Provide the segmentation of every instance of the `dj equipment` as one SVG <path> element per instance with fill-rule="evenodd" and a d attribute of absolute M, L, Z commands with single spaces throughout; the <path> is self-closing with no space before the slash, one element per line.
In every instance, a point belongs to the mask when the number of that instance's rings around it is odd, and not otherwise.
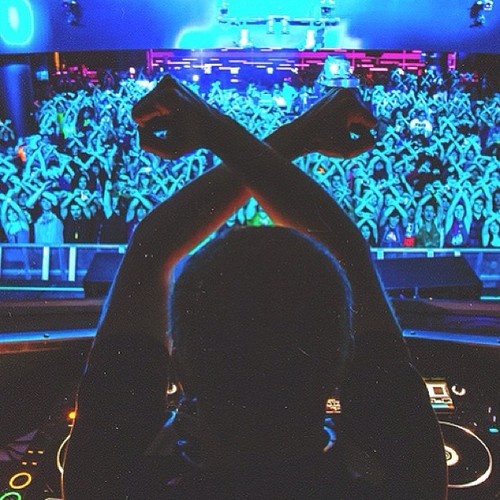
<path fill-rule="evenodd" d="M 496 349 L 454 345 L 438 346 L 433 342 L 419 340 L 410 343 L 410 348 L 416 364 L 426 381 L 431 403 L 438 416 L 443 434 L 449 475 L 449 500 L 476 500 L 480 498 L 495 498 L 495 492 L 500 491 L 496 468 L 499 460 L 498 431 L 496 420 L 496 387 L 494 375 L 498 359 Z M 73 419 L 75 392 L 74 388 L 59 396 L 38 427 L 0 444 L 0 499 L 11 500 L 44 500 L 61 498 L 60 485 L 62 459 Z M 334 421 L 342 409 L 338 399 L 332 398 L 327 403 L 325 417 Z M 79 369 L 75 371 L 72 382 L 65 381 L 67 386 L 77 387 Z M 83 367 L 84 355 L 82 351 L 81 363 Z"/>
<path fill-rule="evenodd" d="M 428 326 L 426 321 L 457 333 L 458 327 L 482 334 L 488 343 L 465 341 L 465 333 L 450 334 L 446 341 L 406 336 L 406 340 L 415 365 L 426 381 L 431 403 L 437 415 L 443 433 L 449 476 L 449 500 L 471 500 L 500 498 L 498 467 L 500 462 L 499 429 L 496 416 L 498 409 L 498 340 L 500 313 L 494 305 L 466 302 L 459 310 L 451 309 L 457 305 L 454 301 L 411 301 L 394 302 L 398 318 L 407 327 L 415 328 Z M 0 500 L 44 500 L 60 498 L 61 462 L 72 422 L 76 390 L 93 338 L 92 332 L 81 329 L 92 318 L 94 327 L 96 312 L 92 303 L 91 310 L 68 307 L 67 319 L 75 330 L 26 332 L 0 333 L 0 400 L 2 404 L 0 415 Z M 325 410 L 325 419 L 335 420 L 342 410 L 338 399 L 331 398 Z M 46 323 L 46 328 L 54 328 L 53 323 L 63 324 L 62 306 L 58 306 Z"/>

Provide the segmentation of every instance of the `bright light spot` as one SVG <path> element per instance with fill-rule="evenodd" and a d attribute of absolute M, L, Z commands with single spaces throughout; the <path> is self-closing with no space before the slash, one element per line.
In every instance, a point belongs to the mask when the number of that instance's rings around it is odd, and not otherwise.
<path fill-rule="evenodd" d="M 11 27 L 16 32 L 19 28 L 20 22 L 20 18 L 19 13 L 16 7 L 12 6 L 8 6 L 8 17 L 9 23 Z"/>
<path fill-rule="evenodd" d="M 34 34 L 34 16 L 32 6 L 28 0 L 14 0 L 6 1 L 2 0 L 0 3 L 0 37 L 5 44 L 10 45 L 26 45 L 30 43 Z"/>

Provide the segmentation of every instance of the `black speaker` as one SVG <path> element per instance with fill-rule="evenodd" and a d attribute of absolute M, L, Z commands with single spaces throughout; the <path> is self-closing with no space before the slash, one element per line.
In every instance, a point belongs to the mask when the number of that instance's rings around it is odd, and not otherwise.
<path fill-rule="evenodd" d="M 456 257 L 435 257 L 395 258 L 376 261 L 376 265 L 385 289 L 391 297 L 413 298 L 471 299 L 476 300 L 480 298 L 482 289 L 481 281 L 463 256 Z"/>
<path fill-rule="evenodd" d="M 123 257 L 124 254 L 103 252 L 99 252 L 94 255 L 83 281 L 83 285 L 85 296 L 87 298 L 105 297 L 108 292 Z"/>

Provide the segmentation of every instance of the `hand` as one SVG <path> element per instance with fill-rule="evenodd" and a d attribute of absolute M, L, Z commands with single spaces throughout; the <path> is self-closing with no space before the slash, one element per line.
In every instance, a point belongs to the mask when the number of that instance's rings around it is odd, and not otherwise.
<path fill-rule="evenodd" d="M 317 151 L 328 156 L 347 158 L 356 156 L 372 148 L 374 144 L 374 138 L 370 131 L 376 124 L 376 120 L 362 102 L 358 94 L 350 89 L 333 89 L 315 105 L 294 121 L 293 126 L 298 128 L 302 135 L 301 140 L 306 151 Z"/>
<path fill-rule="evenodd" d="M 162 157 L 175 159 L 207 145 L 212 118 L 220 117 L 220 113 L 208 105 L 194 93 L 169 76 L 165 76 L 154 89 L 139 101 L 132 110 L 132 116 L 139 126 L 139 134 L 141 147 Z"/>

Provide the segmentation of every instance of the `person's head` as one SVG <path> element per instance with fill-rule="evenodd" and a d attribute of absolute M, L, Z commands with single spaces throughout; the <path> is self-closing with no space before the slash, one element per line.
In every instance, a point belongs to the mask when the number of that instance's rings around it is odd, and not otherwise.
<path fill-rule="evenodd" d="M 475 152 L 473 148 L 468 148 L 465 154 L 465 159 L 468 161 L 473 161 L 475 157 Z"/>
<path fill-rule="evenodd" d="M 7 222 L 14 223 L 18 221 L 19 221 L 19 215 L 17 211 L 15 210 L 10 206 L 9 206 L 6 211 Z"/>
<path fill-rule="evenodd" d="M 24 191 L 20 191 L 17 197 L 17 201 L 18 205 L 22 208 L 26 207 L 26 205 L 28 198 L 28 194 Z"/>
<path fill-rule="evenodd" d="M 332 177 L 331 185 L 333 190 L 339 190 L 342 186 L 342 178 L 340 174 L 339 173 L 335 173 Z"/>
<path fill-rule="evenodd" d="M 82 207 L 76 203 L 72 203 L 70 206 L 70 211 L 71 217 L 75 220 L 80 220 L 82 217 L 82 212 L 83 214 Z"/>
<path fill-rule="evenodd" d="M 474 214 L 478 216 L 483 214 L 483 211 L 485 207 L 485 199 L 481 197 L 477 197 L 474 201 L 472 205 L 472 210 Z"/>
<path fill-rule="evenodd" d="M 465 208 L 463 204 L 461 203 L 459 203 L 455 208 L 454 212 L 454 216 L 457 220 L 461 221 L 464 219 L 465 215 Z"/>
<path fill-rule="evenodd" d="M 147 209 L 143 204 L 139 204 L 136 209 L 136 217 L 138 221 L 142 221 L 146 216 L 148 214 L 148 210 Z"/>
<path fill-rule="evenodd" d="M 189 259 L 176 283 L 170 298 L 170 312 L 174 350 L 179 363 L 181 380 L 189 393 L 215 406 L 221 405 L 221 412 L 247 408 L 248 415 L 260 414 L 259 426 L 275 425 L 277 420 L 287 419 L 287 425 L 297 421 L 324 417 L 324 404 L 327 396 L 341 379 L 352 348 L 350 291 L 345 276 L 335 259 L 314 241 L 292 229 L 260 226 L 233 230 L 209 243 Z"/>
<path fill-rule="evenodd" d="M 144 190 L 149 189 L 151 184 L 152 178 L 146 172 L 142 173 L 138 176 L 138 188 L 142 190 Z"/>
<path fill-rule="evenodd" d="M 417 114 L 417 118 L 421 121 L 427 120 L 427 115 L 425 111 L 426 110 L 419 110 Z"/>
<path fill-rule="evenodd" d="M 99 203 L 93 202 L 89 204 L 89 209 L 92 217 L 94 217 L 99 213 L 100 209 Z"/>
<path fill-rule="evenodd" d="M 432 222 L 435 219 L 436 215 L 436 209 L 433 203 L 427 203 L 423 208 L 423 217 L 424 221 L 428 222 Z"/>
<path fill-rule="evenodd" d="M 43 212 L 47 212 L 52 210 L 52 203 L 50 199 L 43 195 L 42 196 L 39 203 L 42 211 Z"/>
<path fill-rule="evenodd" d="M 87 189 L 88 181 L 87 177 L 84 175 L 82 175 L 78 177 L 77 184 L 77 188 L 81 190 L 83 190 Z"/>
<path fill-rule="evenodd" d="M 409 205 L 406 209 L 406 213 L 408 221 L 412 223 L 415 221 L 416 209 L 413 205 Z"/>
<path fill-rule="evenodd" d="M 493 194 L 493 207 L 495 211 L 499 211 L 500 209 L 500 189 L 497 189 Z"/>
<path fill-rule="evenodd" d="M 396 210 L 394 210 L 389 214 L 388 219 L 388 223 L 389 227 L 394 228 L 400 223 L 401 217 L 400 213 Z"/>
<path fill-rule="evenodd" d="M 359 227 L 361 234 L 370 246 L 376 246 L 376 241 L 373 230 L 369 223 L 365 222 L 359 226 Z"/>
<path fill-rule="evenodd" d="M 387 207 L 394 205 L 395 199 L 395 197 L 393 193 L 389 191 L 388 190 L 385 194 L 384 192 L 384 206 Z"/>
<path fill-rule="evenodd" d="M 491 236 L 498 236 L 500 232 L 500 223 L 496 220 L 494 220 L 490 223 L 489 228 L 489 232 Z"/>

